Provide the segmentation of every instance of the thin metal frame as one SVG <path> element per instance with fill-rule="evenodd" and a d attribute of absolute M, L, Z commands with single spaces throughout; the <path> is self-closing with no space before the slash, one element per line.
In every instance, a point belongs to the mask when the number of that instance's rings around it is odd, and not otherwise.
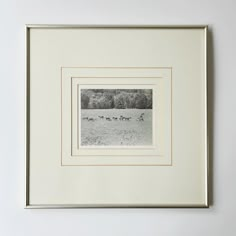
<path fill-rule="evenodd" d="M 209 149 L 208 106 L 208 44 L 208 25 L 62 25 L 52 25 L 30 24 L 25 25 L 25 45 L 26 51 L 25 56 L 26 70 L 25 93 L 25 208 L 28 209 L 42 209 L 53 208 L 51 209 L 60 208 L 62 209 L 67 208 L 209 208 Z M 205 33 L 205 99 L 205 138 L 206 142 L 205 144 L 206 148 L 205 153 L 205 170 L 206 176 L 205 205 L 200 204 L 200 205 L 193 204 L 173 205 L 144 204 L 140 205 L 134 204 L 70 204 L 32 205 L 30 203 L 30 29 L 36 29 L 34 28 L 47 29 L 82 29 L 80 28 L 89 29 L 125 29 L 129 30 L 136 29 L 203 29 Z"/>

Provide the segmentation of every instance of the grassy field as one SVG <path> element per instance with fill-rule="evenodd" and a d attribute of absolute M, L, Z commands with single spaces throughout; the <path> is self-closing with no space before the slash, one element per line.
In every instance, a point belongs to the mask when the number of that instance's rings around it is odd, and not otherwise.
<path fill-rule="evenodd" d="M 87 109 L 81 109 L 81 146 L 121 146 L 135 146 L 152 145 L 152 109 Z M 143 112 L 143 119 L 139 119 Z M 124 119 L 120 118 L 120 116 L 125 117 Z"/>

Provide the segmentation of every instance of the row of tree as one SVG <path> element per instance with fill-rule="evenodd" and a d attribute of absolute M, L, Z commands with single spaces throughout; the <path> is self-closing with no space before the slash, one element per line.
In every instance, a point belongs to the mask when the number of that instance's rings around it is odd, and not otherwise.
<path fill-rule="evenodd" d="M 84 109 L 135 109 L 133 108 L 140 109 L 152 109 L 152 90 L 150 89 L 82 89 L 81 92 L 81 108 Z"/>

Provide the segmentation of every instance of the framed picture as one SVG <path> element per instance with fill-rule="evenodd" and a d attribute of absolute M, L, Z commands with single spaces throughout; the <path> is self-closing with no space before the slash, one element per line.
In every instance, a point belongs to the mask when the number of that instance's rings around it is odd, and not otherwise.
<path fill-rule="evenodd" d="M 208 145 L 207 122 L 207 26 L 123 26 L 27 25 L 26 30 L 26 197 L 26 208 L 120 207 L 208 207 Z"/>

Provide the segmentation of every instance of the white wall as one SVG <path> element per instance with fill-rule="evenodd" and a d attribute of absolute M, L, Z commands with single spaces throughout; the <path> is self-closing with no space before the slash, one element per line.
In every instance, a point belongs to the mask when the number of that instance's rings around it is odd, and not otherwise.
<path fill-rule="evenodd" d="M 97 0 L 0 0 L 0 7 L 0 95 L 0 107 L 1 111 L 0 134 L 0 235 L 4 236 L 15 235 L 25 236 L 50 235 L 115 235 L 192 235 L 215 235 L 236 235 L 236 189 L 234 180 L 236 179 L 236 152 L 234 147 L 236 138 L 235 126 L 236 116 L 236 95 L 235 91 L 236 83 L 235 69 L 236 41 L 236 13 L 236 0 L 230 0 L 155 0 Z M 210 78 L 210 109 L 212 129 L 211 162 L 213 173 L 213 205 L 208 209 L 93 209 L 55 210 L 23 210 L 24 204 L 24 71 L 25 64 L 24 59 L 24 27 L 25 23 L 64 24 L 209 24 L 211 32 L 209 52 Z"/>

